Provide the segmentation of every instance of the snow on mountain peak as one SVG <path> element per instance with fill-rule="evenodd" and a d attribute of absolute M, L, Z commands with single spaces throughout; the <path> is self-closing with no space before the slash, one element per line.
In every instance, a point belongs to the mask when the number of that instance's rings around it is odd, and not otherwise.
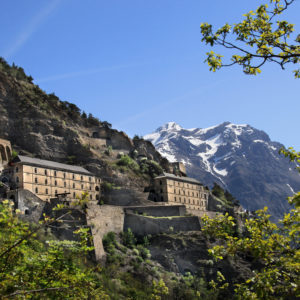
<path fill-rule="evenodd" d="M 182 128 L 182 127 L 175 122 L 169 122 L 164 125 L 160 127 L 156 130 L 157 132 L 160 131 L 165 131 L 163 130 L 170 131 L 178 131 L 184 128 Z"/>

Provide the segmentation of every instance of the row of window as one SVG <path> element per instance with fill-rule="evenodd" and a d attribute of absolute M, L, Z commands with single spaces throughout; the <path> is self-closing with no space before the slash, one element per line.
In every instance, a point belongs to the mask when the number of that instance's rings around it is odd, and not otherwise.
<path fill-rule="evenodd" d="M 206 206 L 206 202 L 204 201 L 194 200 L 183 198 L 183 201 L 182 200 L 181 196 L 180 198 L 179 196 L 179 200 L 178 202 L 191 204 L 203 206 Z M 174 201 L 177 202 L 177 198 L 175 197 L 174 196 Z"/>
<path fill-rule="evenodd" d="M 44 175 L 48 176 L 48 171 L 50 170 L 44 169 Z M 37 174 L 38 172 L 38 168 L 34 168 L 34 173 Z M 17 166 L 15 169 L 16 173 L 20 172 L 19 171 L 19 169 Z M 80 179 L 82 182 L 84 179 L 84 178 L 81 174 Z M 56 178 L 57 174 L 57 171 L 54 171 L 54 175 Z M 75 174 L 72 174 L 72 179 L 75 179 Z M 90 182 L 93 179 L 90 176 L 88 178 Z M 65 178 L 66 178 L 66 174 L 64 171 L 63 176 Z"/>
<path fill-rule="evenodd" d="M 46 195 L 49 194 L 49 191 L 47 187 L 45 190 L 45 193 Z M 39 190 L 36 186 L 35 191 L 36 192 L 34 193 L 39 194 Z M 73 198 L 76 198 L 76 194 L 77 193 L 73 192 Z M 57 196 L 58 192 L 59 191 L 55 190 L 55 196 Z M 99 196 L 97 193 L 96 198 L 96 200 L 99 200 Z M 90 195 L 90 200 L 93 200 L 93 198 L 91 194 Z M 64 193 L 67 193 L 65 190 Z"/>
<path fill-rule="evenodd" d="M 204 190 L 204 187 L 202 186 L 195 185 L 182 182 L 176 181 L 173 182 L 173 181 L 168 180 L 168 184 L 171 185 L 183 187 L 186 187 L 192 189 Z M 163 185 L 163 181 L 161 179 L 160 181 L 160 185 Z"/>
<path fill-rule="evenodd" d="M 37 185 L 39 183 L 38 180 L 38 179 L 36 176 L 34 181 Z M 74 182 L 72 185 L 73 189 L 76 189 L 76 185 Z M 57 186 L 58 185 L 57 180 L 54 181 L 54 186 Z M 45 185 L 48 185 L 48 179 L 45 179 Z M 99 191 L 99 187 L 97 185 L 95 188 L 96 191 Z M 82 184 L 81 183 L 81 187 L 82 191 L 84 189 L 84 185 Z M 65 181 L 64 183 L 64 187 L 67 187 L 67 183 Z M 90 185 L 89 188 L 90 192 L 92 189 L 92 188 Z M 18 180 L 18 176 L 17 179 Z M 18 182 L 20 181 L 16 181 Z"/>

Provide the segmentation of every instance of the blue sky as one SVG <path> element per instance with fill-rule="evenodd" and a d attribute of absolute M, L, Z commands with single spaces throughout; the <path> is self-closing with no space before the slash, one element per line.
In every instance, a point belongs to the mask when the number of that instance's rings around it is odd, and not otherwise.
<path fill-rule="evenodd" d="M 249 124 L 268 133 L 271 139 L 300 150 L 299 128 L 300 98 L 300 80 L 294 79 L 290 68 L 282 72 L 278 66 L 270 65 L 263 67 L 261 75 L 254 77 L 244 75 L 238 67 L 224 69 L 215 73 L 209 72 L 207 65 L 203 63 L 206 52 L 211 50 L 200 42 L 200 22 L 207 22 L 220 26 L 227 22 L 232 23 L 240 21 L 242 14 L 256 8 L 261 1 L 251 0 L 206 1 L 158 0 L 149 1 L 139 0 L 107 0 L 11 0 L 1 3 L 0 20 L 1 35 L 0 54 L 10 63 L 14 62 L 25 69 L 26 73 L 31 74 L 39 86 L 48 93 L 53 92 L 62 99 L 77 104 L 81 109 L 113 124 L 113 127 L 124 131 L 131 136 L 135 134 L 142 135 L 151 132 L 164 123 L 174 121 L 186 128 L 207 127 L 227 121 L 244 124 Z M 296 32 L 300 33 L 300 1 L 296 1 L 292 8 L 283 17 L 296 25 Z"/>

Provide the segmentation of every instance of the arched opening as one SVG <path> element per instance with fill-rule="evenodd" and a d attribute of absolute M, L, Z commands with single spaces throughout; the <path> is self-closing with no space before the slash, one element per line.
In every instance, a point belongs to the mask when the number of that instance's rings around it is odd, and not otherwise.
<path fill-rule="evenodd" d="M 12 159 L 11 158 L 11 151 L 9 147 L 7 145 L 6 147 L 6 151 L 8 160 Z"/>
<path fill-rule="evenodd" d="M 7 158 L 4 146 L 2 145 L 0 145 L 0 149 L 1 159 L 3 161 L 7 161 Z"/>
<path fill-rule="evenodd" d="M 99 191 L 99 186 L 96 186 L 95 189 L 97 191 Z"/>

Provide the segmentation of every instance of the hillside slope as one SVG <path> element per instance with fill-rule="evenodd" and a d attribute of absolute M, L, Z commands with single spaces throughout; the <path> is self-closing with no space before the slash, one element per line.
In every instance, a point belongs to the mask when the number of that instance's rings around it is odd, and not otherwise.
<path fill-rule="evenodd" d="M 254 210 L 268 206 L 271 213 L 278 218 L 288 208 L 287 197 L 292 195 L 294 191 L 300 190 L 300 175 L 295 169 L 295 165 L 290 163 L 287 159 L 279 155 L 278 151 L 284 145 L 271 141 L 268 135 L 264 132 L 247 125 L 236 125 L 228 122 L 212 127 L 204 129 L 197 128 L 191 129 L 185 129 L 172 121 L 159 128 L 153 134 L 148 134 L 144 138 L 152 142 L 160 153 L 171 161 L 181 161 L 185 163 L 189 176 L 197 178 L 206 185 L 212 186 L 214 181 L 227 189 L 237 198 L 246 209 Z"/>
<path fill-rule="evenodd" d="M 149 185 L 150 180 L 161 164 L 164 169 L 168 170 L 168 161 L 159 154 L 151 143 L 140 139 L 130 139 L 124 132 L 120 132 L 111 128 L 111 124 L 105 121 L 101 121 L 89 114 L 88 116 L 84 113 L 74 104 L 61 100 L 54 94 L 46 94 L 36 85 L 32 84 L 32 77 L 25 75 L 23 68 L 8 65 L 4 60 L 0 58 L 0 137 L 10 140 L 15 150 L 20 153 L 40 158 L 66 163 L 81 165 L 93 172 L 104 180 L 112 183 L 119 188 L 119 194 L 124 190 L 123 194 L 132 189 L 131 193 L 127 198 L 134 198 L 134 191 L 138 198 L 143 200 L 144 187 Z M 128 160 L 131 166 L 118 165 L 121 155 L 128 155 L 137 160 L 140 156 L 145 158 L 148 165 L 141 170 L 138 164 Z"/>

